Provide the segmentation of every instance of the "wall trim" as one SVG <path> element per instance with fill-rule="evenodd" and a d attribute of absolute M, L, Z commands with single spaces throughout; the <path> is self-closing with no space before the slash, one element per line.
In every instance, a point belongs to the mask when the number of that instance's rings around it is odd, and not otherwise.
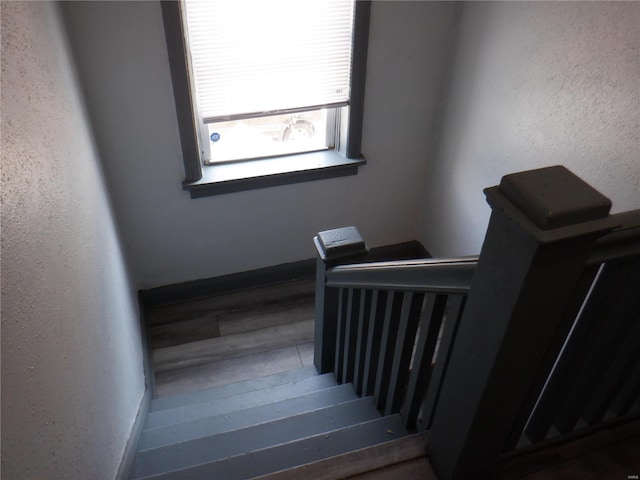
<path fill-rule="evenodd" d="M 136 417 L 126 444 L 118 470 L 115 479 L 118 480 L 128 480 L 130 477 L 130 471 L 137 452 L 137 447 L 149 409 L 151 398 L 151 394 L 150 389 L 146 388 L 141 400 Z"/>
<path fill-rule="evenodd" d="M 315 259 L 310 259 L 221 276 L 184 282 L 140 291 L 140 298 L 146 308 L 158 307 L 242 290 L 269 284 L 282 283 L 293 280 L 312 277 L 315 271 Z"/>
<path fill-rule="evenodd" d="M 316 258 L 309 259 L 216 277 L 191 281 L 139 291 L 140 304 L 145 308 L 159 307 L 172 304 L 204 298 L 271 284 L 283 283 L 299 279 L 315 277 Z M 432 257 L 420 242 L 414 240 L 398 244 L 373 248 L 361 261 L 367 262 Z"/>
<path fill-rule="evenodd" d="M 147 321 L 147 308 L 140 292 L 138 292 L 137 297 L 139 312 L 139 320 L 141 340 L 142 344 L 143 364 L 146 388 L 150 393 L 152 398 L 156 398 L 155 377 L 150 345 L 151 345 L 151 336 L 149 325 Z"/>

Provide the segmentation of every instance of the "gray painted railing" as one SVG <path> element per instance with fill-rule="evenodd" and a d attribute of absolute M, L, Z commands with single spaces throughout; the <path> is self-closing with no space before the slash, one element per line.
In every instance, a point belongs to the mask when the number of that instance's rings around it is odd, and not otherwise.
<path fill-rule="evenodd" d="M 445 374 L 449 353 L 477 262 L 477 257 L 436 260 L 430 259 L 369 263 L 333 267 L 326 271 L 326 289 L 337 289 L 338 305 L 335 330 L 335 343 L 330 346 L 333 357 L 333 370 L 339 383 L 352 382 L 357 393 L 363 395 L 372 395 L 377 406 L 385 415 L 401 412 L 407 427 L 426 427 L 436 404 L 440 384 Z"/>
<path fill-rule="evenodd" d="M 381 262 L 339 266 L 329 269 L 326 274 L 326 286 L 336 288 L 371 288 L 419 292 L 468 293 L 478 256 L 453 259 L 423 259 Z"/>
<path fill-rule="evenodd" d="M 319 254 L 315 363 L 322 372 L 333 371 L 340 382 L 352 382 L 358 394 L 372 394 L 383 413 L 401 412 L 408 427 L 427 428 L 429 458 L 439 479 L 488 478 L 499 460 L 554 436 L 574 434 L 611 419 L 629 419 L 640 410 L 640 211 L 609 215 L 610 201 L 563 167 L 552 167 L 505 176 L 499 186 L 484 190 L 493 212 L 476 268 L 476 259 L 430 260 L 360 264 L 367 248 L 355 228 L 324 232 L 315 239 Z"/>
<path fill-rule="evenodd" d="M 531 396 L 524 405 L 523 415 L 527 416 L 524 431 L 513 430 L 505 446 L 506 451 L 521 445 L 534 444 L 551 437 L 572 433 L 611 420 L 640 412 L 639 398 L 640 394 L 640 209 L 610 216 L 608 220 L 620 226 L 598 239 L 589 255 L 561 323 L 569 327 L 569 331 L 556 339 L 546 363 L 551 364 L 551 374 L 537 377 L 536 382 L 542 390 L 539 396 Z M 523 418 L 516 424 L 523 424 Z"/>

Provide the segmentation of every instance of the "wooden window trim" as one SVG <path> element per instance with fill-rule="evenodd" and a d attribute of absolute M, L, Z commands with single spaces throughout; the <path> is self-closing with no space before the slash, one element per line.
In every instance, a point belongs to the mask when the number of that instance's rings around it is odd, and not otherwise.
<path fill-rule="evenodd" d="M 199 153 L 198 136 L 191 94 L 191 86 L 185 54 L 186 48 L 183 35 L 179 1 L 165 0 L 161 4 L 164 28 L 173 86 L 173 90 L 185 171 L 183 188 L 190 192 L 192 198 L 197 198 L 240 191 L 357 174 L 358 167 L 366 163 L 361 151 L 366 66 L 371 0 L 356 0 L 351 83 L 351 99 L 349 111 L 349 126 L 346 138 L 346 156 L 334 150 L 284 156 L 267 159 L 256 159 L 203 166 Z"/>

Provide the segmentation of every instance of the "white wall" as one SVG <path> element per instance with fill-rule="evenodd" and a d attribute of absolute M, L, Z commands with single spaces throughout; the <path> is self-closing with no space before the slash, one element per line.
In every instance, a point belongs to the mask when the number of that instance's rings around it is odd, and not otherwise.
<path fill-rule="evenodd" d="M 363 151 L 368 161 L 357 176 L 290 185 L 193 200 L 180 188 L 184 174 L 160 9 L 158 2 L 70 2 L 64 9 L 115 207 L 130 256 L 137 286 L 145 288 L 254 269 L 313 257 L 312 236 L 320 230 L 356 224 L 372 247 L 416 239 L 417 219 L 426 169 L 425 159 L 431 149 L 435 117 L 455 7 L 453 3 L 419 2 L 373 2 L 372 12 L 363 142 Z"/>
<path fill-rule="evenodd" d="M 483 188 L 497 184 L 503 174 L 562 163 L 613 200 L 613 212 L 640 208 L 640 16 L 640 3 L 606 2 L 467 2 L 463 7 L 450 94 L 437 154 L 429 169 L 424 197 L 420 239 L 433 255 L 448 256 L 479 253 L 490 211 L 482 193 Z"/>
<path fill-rule="evenodd" d="M 2 416 L 2 478 L 7 480 L 30 479 L 114 479 L 144 391 L 144 378 L 137 308 L 104 186 L 102 176 L 75 79 L 56 6 L 53 2 L 2 2 Z"/>

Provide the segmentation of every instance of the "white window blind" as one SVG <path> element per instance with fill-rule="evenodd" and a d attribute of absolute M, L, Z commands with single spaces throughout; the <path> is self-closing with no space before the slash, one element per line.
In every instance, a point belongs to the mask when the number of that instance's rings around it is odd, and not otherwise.
<path fill-rule="evenodd" d="M 351 50 L 354 4 L 353 0 L 185 0 L 185 20 L 195 86 L 198 113 L 204 123 L 268 115 L 276 113 L 309 110 L 322 107 L 336 107 L 348 104 L 350 92 Z"/>

